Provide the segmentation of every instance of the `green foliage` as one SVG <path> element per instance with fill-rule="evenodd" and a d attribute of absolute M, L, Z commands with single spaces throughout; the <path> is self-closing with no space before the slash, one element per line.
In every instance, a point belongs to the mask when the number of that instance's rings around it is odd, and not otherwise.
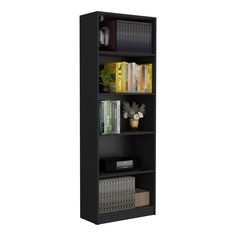
<path fill-rule="evenodd" d="M 103 68 L 100 72 L 100 84 L 101 84 L 106 87 L 108 87 L 111 83 L 113 79 L 113 71 L 111 69 L 107 68 Z"/>

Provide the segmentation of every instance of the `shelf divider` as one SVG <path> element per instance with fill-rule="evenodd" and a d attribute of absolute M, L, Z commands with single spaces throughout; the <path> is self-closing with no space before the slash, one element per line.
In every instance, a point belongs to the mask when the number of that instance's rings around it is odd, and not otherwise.
<path fill-rule="evenodd" d="M 134 52 L 122 51 L 99 51 L 99 56 L 106 56 L 117 57 L 115 56 L 120 57 L 154 57 L 157 55 L 153 53 Z"/>
<path fill-rule="evenodd" d="M 155 207 L 151 205 L 150 206 L 146 206 L 138 207 L 131 209 L 124 210 L 111 212 L 107 213 L 98 214 L 98 224 L 115 221 L 119 220 L 123 220 L 132 218 L 146 216 L 155 214 Z"/>
<path fill-rule="evenodd" d="M 120 133 L 114 133 L 102 134 L 98 135 L 101 137 L 105 136 L 103 137 L 110 136 L 119 136 L 134 135 L 146 135 L 155 134 L 155 131 L 142 131 L 136 130 L 138 131 L 124 131 Z"/>
<path fill-rule="evenodd" d="M 120 176 L 133 175 L 142 174 L 155 173 L 155 170 L 145 169 L 137 169 L 133 170 L 122 171 L 110 172 L 100 172 L 99 177 L 100 179 L 105 178 L 116 177 Z"/>

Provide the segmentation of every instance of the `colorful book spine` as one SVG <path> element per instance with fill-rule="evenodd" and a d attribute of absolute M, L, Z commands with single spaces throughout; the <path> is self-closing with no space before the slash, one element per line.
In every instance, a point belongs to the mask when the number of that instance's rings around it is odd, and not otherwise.
<path fill-rule="evenodd" d="M 126 68 L 127 62 L 121 62 L 121 91 L 122 93 L 126 92 Z"/>
<path fill-rule="evenodd" d="M 129 90 L 129 63 L 126 63 L 125 68 L 126 66 L 125 71 L 125 92 L 128 92 Z"/>
<path fill-rule="evenodd" d="M 116 93 L 121 93 L 122 91 L 122 64 L 121 62 L 117 62 L 116 65 Z"/>
<path fill-rule="evenodd" d="M 148 72 L 148 92 L 151 93 L 152 93 L 152 64 L 148 64 L 147 66 Z"/>
<path fill-rule="evenodd" d="M 131 65 L 132 64 L 128 63 L 128 90 L 126 91 L 131 92 Z"/>
<path fill-rule="evenodd" d="M 147 93 L 148 91 L 148 74 L 147 65 L 144 65 L 144 92 Z"/>
<path fill-rule="evenodd" d="M 131 63 L 131 92 L 135 92 L 135 63 Z"/>

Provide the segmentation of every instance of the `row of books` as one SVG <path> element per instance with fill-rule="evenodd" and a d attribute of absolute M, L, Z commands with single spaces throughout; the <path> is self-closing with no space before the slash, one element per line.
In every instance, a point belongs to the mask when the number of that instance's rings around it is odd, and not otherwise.
<path fill-rule="evenodd" d="M 117 20 L 117 34 L 116 39 L 117 44 L 116 46 L 118 51 L 129 51 L 148 52 L 152 52 L 152 25 L 151 23 L 141 22 L 127 21 L 121 20 Z"/>
<path fill-rule="evenodd" d="M 144 22 L 140 22 L 120 20 L 111 20 L 103 22 L 102 27 L 106 27 L 108 30 L 107 29 L 108 34 L 107 36 L 108 40 L 107 44 L 103 46 L 104 51 L 105 50 L 118 51 L 129 51 L 142 52 L 151 53 L 152 51 L 152 23 Z"/>
<path fill-rule="evenodd" d="M 105 213 L 109 212 L 122 210 L 126 209 L 130 209 L 135 207 L 135 177 L 129 176 L 125 176 L 127 177 L 121 177 L 105 179 L 99 180 L 99 213 Z"/>
<path fill-rule="evenodd" d="M 104 65 L 105 68 L 110 68 L 113 72 L 114 76 L 113 81 L 110 87 L 111 92 L 120 93 L 152 93 L 152 64 L 141 64 L 139 65 L 133 62 L 132 63 L 128 63 L 124 61 L 120 62 L 110 63 Z"/>
<path fill-rule="evenodd" d="M 100 134 L 119 133 L 120 133 L 120 100 L 109 100 L 107 101 L 101 101 L 99 102 L 99 106 L 100 128 Z"/>

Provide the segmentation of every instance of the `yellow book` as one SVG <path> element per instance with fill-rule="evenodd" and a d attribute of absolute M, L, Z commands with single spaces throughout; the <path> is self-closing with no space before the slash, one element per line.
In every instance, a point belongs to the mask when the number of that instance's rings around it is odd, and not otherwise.
<path fill-rule="evenodd" d="M 126 75 L 127 77 L 126 73 L 127 67 L 126 68 L 127 62 L 121 62 L 121 91 L 122 93 L 126 92 Z"/>
<path fill-rule="evenodd" d="M 148 92 L 151 93 L 152 93 L 152 64 L 147 64 L 148 70 Z"/>
<path fill-rule="evenodd" d="M 116 64 L 116 93 L 121 93 L 122 91 L 122 62 L 118 62 L 114 63 Z"/>
<path fill-rule="evenodd" d="M 140 67 L 140 91 L 138 92 L 143 93 L 144 91 L 144 83 L 143 68 L 144 68 L 143 65 L 139 65 Z"/>

